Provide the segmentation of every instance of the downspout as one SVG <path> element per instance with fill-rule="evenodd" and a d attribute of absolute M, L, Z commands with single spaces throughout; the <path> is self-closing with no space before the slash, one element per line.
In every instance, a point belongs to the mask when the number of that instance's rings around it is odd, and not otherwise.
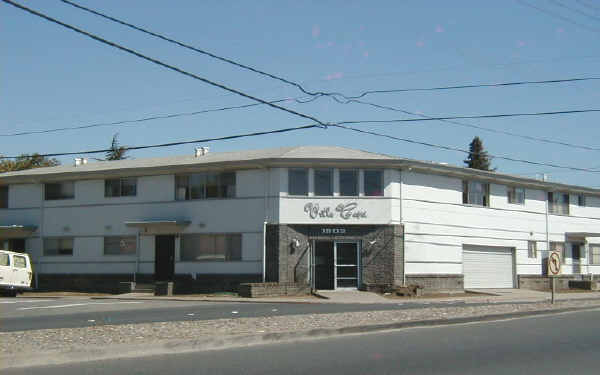
<path fill-rule="evenodd" d="M 545 195 L 546 195 L 545 199 L 546 203 L 545 217 L 546 233 L 546 239 L 547 257 L 549 257 L 550 253 L 549 229 L 549 206 L 548 193 L 549 192 L 545 191 Z M 542 275 L 544 266 L 542 263 Z M 563 261 L 562 258 L 561 261 Z"/>
<path fill-rule="evenodd" d="M 403 286 L 406 286 L 406 251 L 405 232 L 404 227 L 402 227 L 403 231 L 402 232 L 403 237 L 402 241 L 403 251 L 402 257 L 403 279 Z M 402 170 L 399 170 L 400 182 L 399 190 L 400 212 L 400 225 L 404 226 L 403 225 L 403 206 L 402 195 L 403 181 L 403 177 Z"/>
<path fill-rule="evenodd" d="M 44 216 L 45 188 L 45 184 L 41 183 L 40 184 L 41 199 L 40 208 L 39 235 L 40 241 L 40 252 L 39 257 L 36 258 L 36 269 L 34 273 L 35 279 L 35 289 L 39 289 L 39 274 L 41 267 L 40 268 L 41 261 L 41 257 L 43 257 L 44 251 Z"/>
<path fill-rule="evenodd" d="M 136 234 L 136 253 L 135 268 L 133 276 L 133 281 L 135 284 L 136 280 L 136 277 L 139 272 L 139 264 L 140 244 L 141 244 L 140 237 L 140 231 L 139 228 Z"/>
<path fill-rule="evenodd" d="M 265 283 L 266 281 L 266 232 L 268 221 L 269 216 L 268 209 L 268 198 L 270 190 L 270 177 L 269 168 L 263 166 L 264 176 L 265 174 L 264 185 L 264 210 L 263 233 L 263 241 L 262 246 L 263 244 L 262 263 L 262 282 Z"/>

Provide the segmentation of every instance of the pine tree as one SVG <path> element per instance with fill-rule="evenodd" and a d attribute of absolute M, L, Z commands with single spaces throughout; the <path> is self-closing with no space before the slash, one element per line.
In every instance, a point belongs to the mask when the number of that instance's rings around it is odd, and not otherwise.
<path fill-rule="evenodd" d="M 484 150 L 483 144 L 480 138 L 477 135 L 472 141 L 469 146 L 469 154 L 467 158 L 464 162 L 468 168 L 470 168 L 488 171 L 495 171 L 495 168 L 491 169 L 491 163 L 487 151 Z"/>
<path fill-rule="evenodd" d="M 125 146 L 121 146 L 118 141 L 118 133 L 117 133 L 113 136 L 111 144 L 110 151 L 106 152 L 106 160 L 110 161 L 127 159 L 126 152 L 128 151 Z"/>

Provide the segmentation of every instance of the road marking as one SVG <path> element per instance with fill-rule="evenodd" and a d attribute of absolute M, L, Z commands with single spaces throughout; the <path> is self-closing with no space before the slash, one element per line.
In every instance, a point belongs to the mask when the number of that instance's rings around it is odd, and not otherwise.
<path fill-rule="evenodd" d="M 232 311 L 232 314 L 238 314 L 238 311 Z"/>
<path fill-rule="evenodd" d="M 62 308 L 82 306 L 93 305 L 99 305 L 122 304 L 138 304 L 144 302 L 138 301 L 120 301 L 116 302 L 102 302 L 96 303 L 92 302 L 88 303 L 78 303 L 61 305 L 43 306 L 25 307 L 19 308 L 16 310 L 22 310 L 45 309 L 49 309 Z"/>
<path fill-rule="evenodd" d="M 25 303 L 45 302 L 50 301 L 51 300 L 0 300 L 0 304 L 8 304 Z"/>

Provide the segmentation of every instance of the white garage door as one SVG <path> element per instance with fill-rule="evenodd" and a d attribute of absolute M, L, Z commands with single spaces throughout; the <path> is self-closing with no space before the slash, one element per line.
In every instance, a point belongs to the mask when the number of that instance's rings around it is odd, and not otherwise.
<path fill-rule="evenodd" d="M 513 253 L 512 248 L 463 245 L 463 262 L 464 284 L 464 288 L 514 288 L 513 265 Z"/>

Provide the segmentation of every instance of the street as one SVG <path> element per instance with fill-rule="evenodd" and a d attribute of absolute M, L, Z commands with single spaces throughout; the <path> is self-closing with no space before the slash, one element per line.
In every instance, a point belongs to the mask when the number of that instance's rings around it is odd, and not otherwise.
<path fill-rule="evenodd" d="M 591 311 L 525 318 L 494 322 L 423 328 L 414 328 L 382 333 L 344 336 L 317 340 L 275 344 L 193 353 L 101 361 L 54 366 L 9 370 L 2 374 L 162 374 L 166 373 L 189 374 L 342 374 L 346 375 L 359 374 L 597 374 L 600 361 L 598 350 L 600 343 L 600 311 Z"/>
<path fill-rule="evenodd" d="M 374 304 L 341 304 L 267 303 L 251 303 L 188 301 L 128 301 L 109 299 L 69 298 L 50 299 L 24 298 L 0 298 L 0 332 L 6 332 L 53 328 L 68 328 L 83 327 L 104 324 L 123 324 L 217 319 L 310 314 L 321 314 L 347 312 L 395 310 L 464 305 L 464 302 L 449 301 L 441 302 Z"/>

